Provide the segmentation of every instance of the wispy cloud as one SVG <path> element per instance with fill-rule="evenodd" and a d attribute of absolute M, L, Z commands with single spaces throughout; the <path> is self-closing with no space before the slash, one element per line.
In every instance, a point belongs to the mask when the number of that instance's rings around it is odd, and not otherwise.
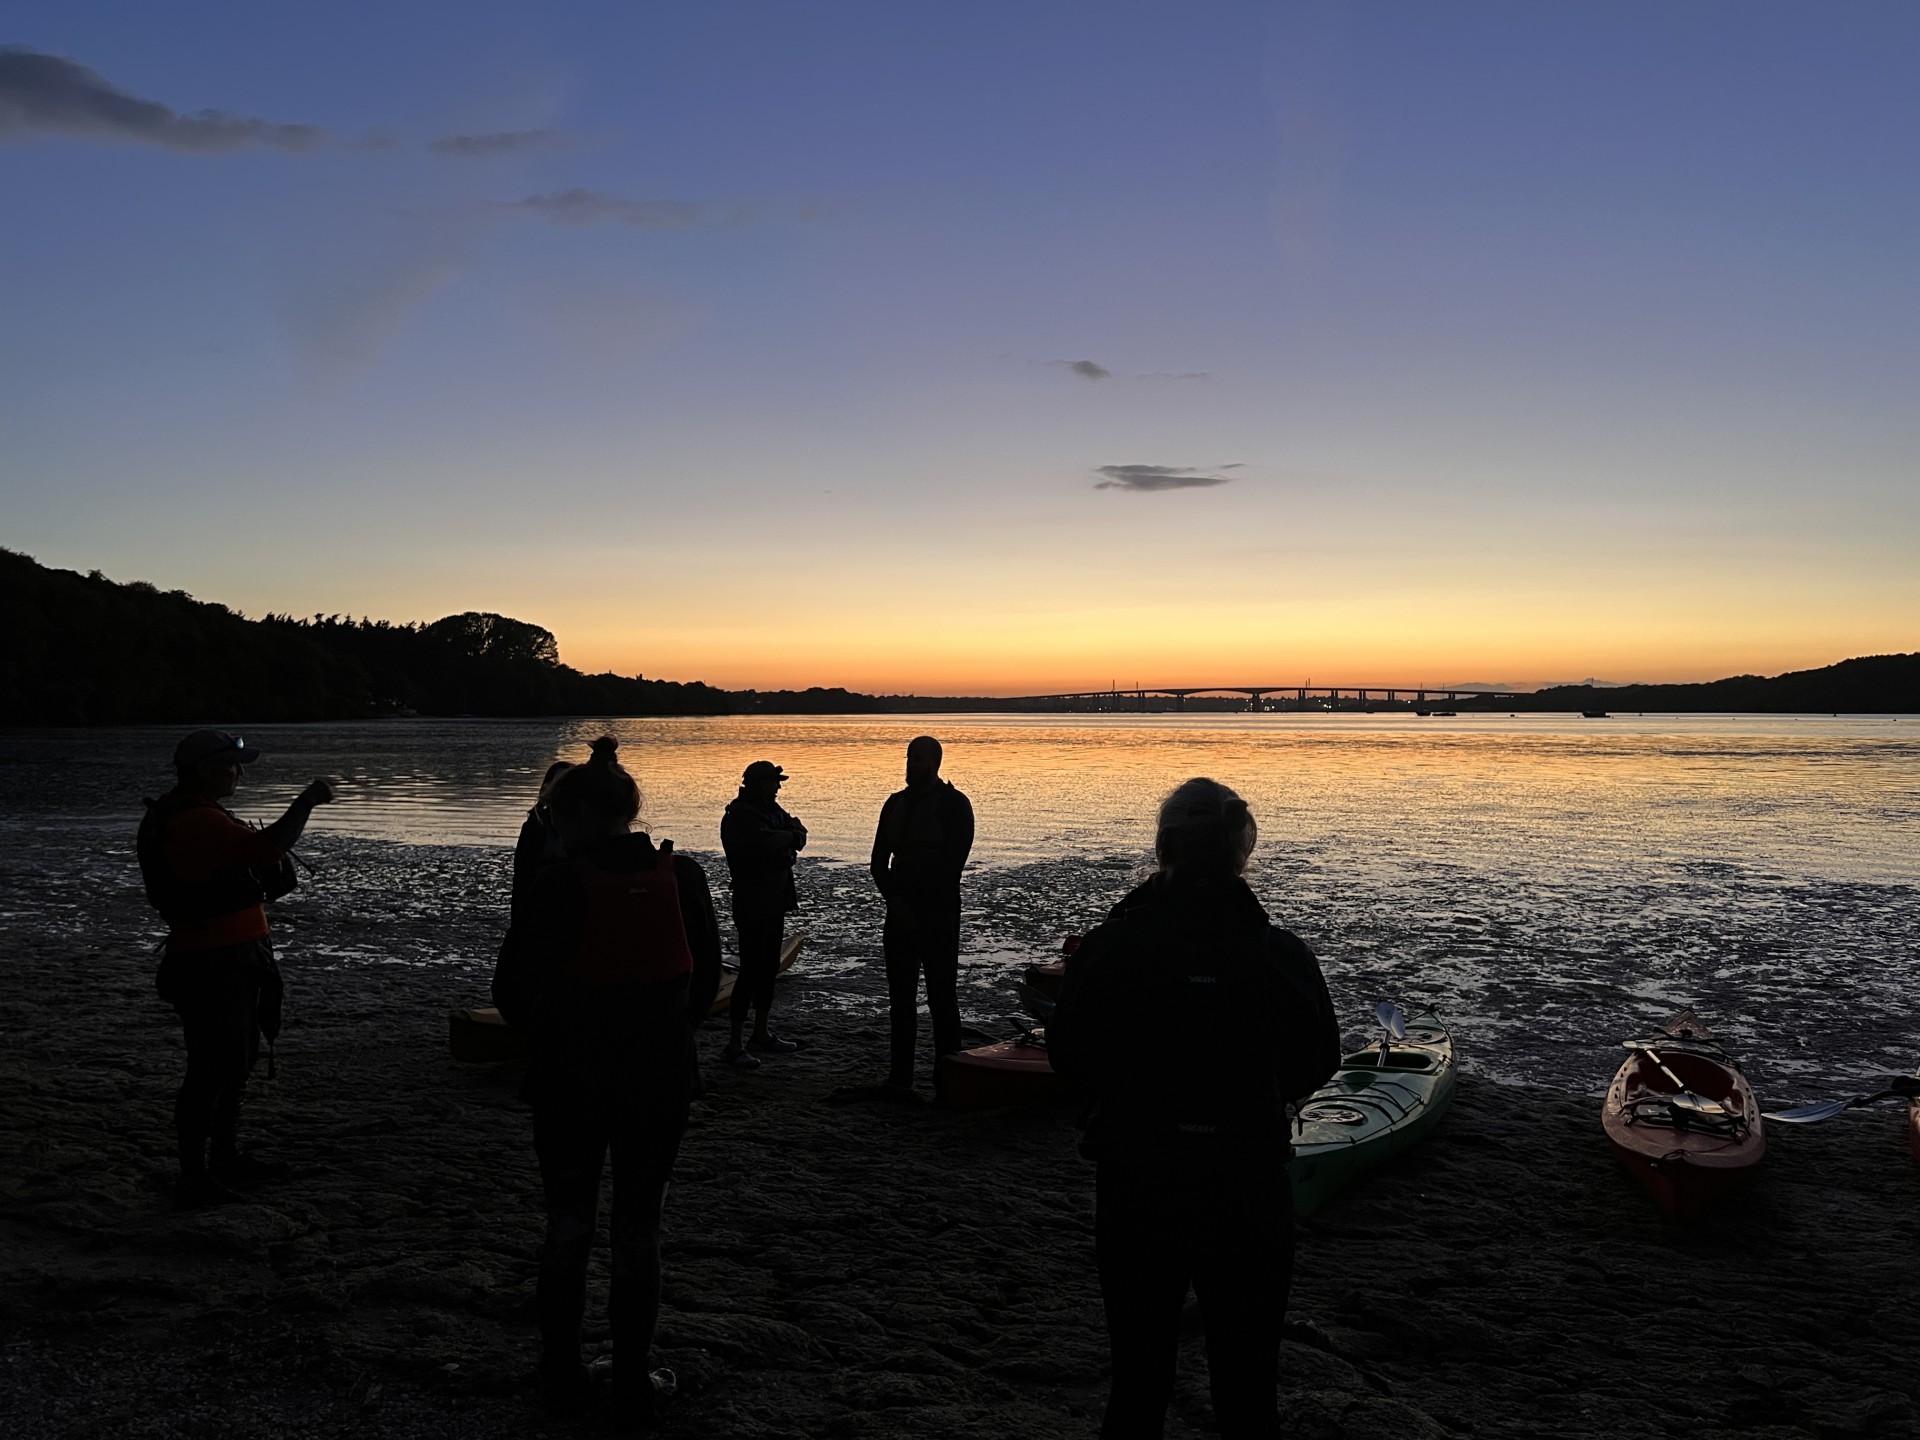
<path fill-rule="evenodd" d="M 488 158 L 537 151 L 553 151 L 571 148 L 573 143 L 564 133 L 552 129 L 527 130 L 453 135 L 426 141 L 426 149 L 438 154 L 466 158 Z"/>
<path fill-rule="evenodd" d="M 1140 464 L 1097 466 L 1095 473 L 1108 477 L 1094 485 L 1095 489 L 1143 493 L 1192 488 L 1206 488 L 1228 483 L 1236 477 L 1214 473 L 1198 467 L 1180 467 Z M 1233 470 L 1245 467 L 1237 463 L 1210 468 L 1215 471 Z"/>
<path fill-rule="evenodd" d="M 1111 378 L 1112 372 L 1107 368 L 1090 359 L 1077 359 L 1075 360 L 1060 360 L 1051 363 L 1064 367 L 1075 375 L 1090 381 L 1098 381 Z"/>
<path fill-rule="evenodd" d="M 450 212 L 425 216 L 393 215 L 391 228 L 331 258 L 326 269 L 305 279 L 284 301 L 282 312 L 307 373 L 319 381 L 336 381 L 369 368 L 382 350 L 403 330 L 410 317 L 436 293 L 474 268 L 496 223 L 491 218 Z"/>
<path fill-rule="evenodd" d="M 68 58 L 42 53 L 25 46 L 0 47 L 0 139 L 39 133 L 114 143 L 148 144 L 183 153 L 221 154 L 262 146 L 297 152 L 312 150 L 329 141 L 327 131 L 314 125 L 282 123 L 206 109 L 184 116 L 162 103 L 137 97 L 110 84 L 95 71 Z"/>
<path fill-rule="evenodd" d="M 682 229 L 714 224 L 744 224 L 754 217 L 754 207 L 743 204 L 721 207 L 671 200 L 639 201 L 624 199 L 586 188 L 574 188 L 563 191 L 529 196 L 513 204 L 511 208 L 532 212 L 558 225 L 583 226 L 607 223 L 646 229 Z"/>
<path fill-rule="evenodd" d="M 331 258 L 325 272 L 305 280 L 285 304 L 284 314 L 310 372 L 320 379 L 337 379 L 368 367 L 420 306 L 481 263 L 494 236 L 520 216 L 566 226 L 618 225 L 650 231 L 744 224 L 758 213 L 757 206 L 627 200 L 586 189 L 573 189 L 509 202 L 388 212 L 389 228 L 360 246 Z M 687 309 L 655 296 L 614 302 L 603 299 L 569 307 L 558 323 L 596 354 L 617 358 L 686 322 Z M 606 312 L 590 319 L 582 313 L 596 303 Z"/>

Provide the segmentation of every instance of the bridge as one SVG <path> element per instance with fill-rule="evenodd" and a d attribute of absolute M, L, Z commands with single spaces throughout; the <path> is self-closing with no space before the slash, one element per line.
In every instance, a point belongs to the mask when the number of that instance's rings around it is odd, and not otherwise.
<path fill-rule="evenodd" d="M 1011 702 L 1039 709 L 1145 710 L 1169 707 L 1149 704 L 1149 700 L 1170 701 L 1172 710 L 1183 710 L 1189 697 L 1244 697 L 1248 711 L 1366 709 L 1379 704 L 1427 711 L 1436 703 L 1491 705 L 1528 695 L 1532 692 L 1444 687 L 1406 684 L 1316 685 L 1311 682 L 1255 685 L 1139 685 L 1105 690 L 1011 697 Z"/>

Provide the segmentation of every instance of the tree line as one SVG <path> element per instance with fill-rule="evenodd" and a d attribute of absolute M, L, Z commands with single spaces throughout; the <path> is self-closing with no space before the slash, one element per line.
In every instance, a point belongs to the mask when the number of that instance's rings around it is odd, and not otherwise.
<path fill-rule="evenodd" d="M 504 717 L 574 714 L 639 715 L 712 715 L 736 713 L 862 713 L 886 709 L 887 700 L 837 689 L 732 692 L 703 683 L 584 673 L 561 663 L 554 635 L 538 625 L 496 614 L 471 611 L 422 624 L 341 616 L 269 614 L 257 620 L 178 590 L 45 567 L 22 553 L 0 551 L 0 723 L 20 725 L 310 721 L 412 714 Z"/>
<path fill-rule="evenodd" d="M 312 721 L 412 714 L 443 716 L 826 714 L 1025 710 L 1023 702 L 991 697 L 874 696 L 837 688 L 729 691 L 703 683 L 584 673 L 561 663 L 553 633 L 531 623 L 491 613 L 467 612 L 427 623 L 273 614 L 258 620 L 180 591 L 41 566 L 29 556 L 0 548 L 0 725 Z M 1850 659 L 1832 666 L 1773 677 L 1743 676 L 1696 685 L 1564 686 L 1507 697 L 1479 708 L 1544 711 L 1832 713 L 1920 713 L 1920 653 Z"/>

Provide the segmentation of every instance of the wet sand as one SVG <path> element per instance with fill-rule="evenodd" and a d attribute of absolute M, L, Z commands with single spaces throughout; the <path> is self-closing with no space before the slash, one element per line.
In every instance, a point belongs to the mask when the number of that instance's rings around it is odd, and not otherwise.
<path fill-rule="evenodd" d="M 294 1164 L 295 1174 L 248 1205 L 184 1216 L 170 1212 L 170 1107 L 182 1060 L 177 1023 L 154 996 L 137 891 L 81 895 L 0 872 L 5 962 L 0 1014 L 0 1432 L 10 1436 L 592 1435 L 544 1420 L 533 1403 L 531 1298 L 541 1226 L 536 1175 L 515 1066 L 458 1066 L 446 1056 L 446 1010 L 482 1000 L 494 919 L 443 866 L 425 894 L 348 883 L 393 861 L 389 850 L 337 843 L 332 881 L 301 892 L 281 919 L 290 1013 L 275 1081 L 255 1076 L 242 1139 Z M 1801 1131 L 1774 1128 L 1764 1172 L 1746 1192 L 1686 1231 L 1671 1227 L 1607 1155 L 1592 1098 L 1497 1086 L 1469 1075 L 1434 1138 L 1303 1226 L 1283 1398 L 1290 1437 L 1449 1436 L 1913 1437 L 1920 1180 L 1889 1107 Z M 659 1433 L 687 1437 L 1092 1435 L 1100 1413 L 1107 1355 L 1091 1260 L 1091 1168 L 1074 1155 L 1073 1108 L 952 1115 L 930 1107 L 826 1103 L 835 1088 L 877 1079 L 885 1048 L 880 979 L 858 909 L 846 909 L 779 989 L 779 1021 L 806 1049 L 745 1075 L 710 1066 L 668 1206 L 666 1301 L 654 1361 L 677 1370 L 682 1388 Z M 1197 1311 L 1189 1308 L 1171 1437 L 1211 1434 Z M 725 1030 L 713 1021 L 700 1043 L 715 1061 Z M 492 883 L 491 855 L 466 880 Z"/>

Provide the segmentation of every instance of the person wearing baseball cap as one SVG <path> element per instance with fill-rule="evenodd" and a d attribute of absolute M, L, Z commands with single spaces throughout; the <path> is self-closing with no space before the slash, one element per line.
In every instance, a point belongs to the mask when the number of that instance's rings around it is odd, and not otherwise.
<path fill-rule="evenodd" d="M 232 732 L 202 728 L 183 737 L 173 750 L 177 785 L 158 801 L 148 801 L 135 845 L 148 898 L 169 926 L 156 987 L 182 1018 L 188 1067 L 176 1100 L 175 1125 L 181 1173 L 174 1201 L 185 1210 L 239 1199 L 235 1192 L 283 1176 L 286 1167 L 263 1162 L 237 1148 L 240 1099 L 264 1036 L 270 1045 L 279 1031 L 281 984 L 264 905 L 295 886 L 289 854 L 316 807 L 335 798 L 326 780 L 313 780 L 280 818 L 262 830 L 243 823 L 220 803 L 238 788 L 244 767 L 259 759 L 260 751 Z"/>
<path fill-rule="evenodd" d="M 795 1042 L 777 1036 L 768 1028 L 786 914 L 798 908 L 794 871 L 797 853 L 806 845 L 807 828 L 778 804 L 777 794 L 787 777 L 779 765 L 759 759 L 746 767 L 738 795 L 726 808 L 721 825 L 721 839 L 729 869 L 740 967 L 730 1004 L 731 1035 L 722 1057 L 733 1068 L 759 1068 L 759 1053 L 788 1054 L 798 1048 Z M 755 1017 L 751 1036 L 745 1035 L 749 1008 Z"/>

